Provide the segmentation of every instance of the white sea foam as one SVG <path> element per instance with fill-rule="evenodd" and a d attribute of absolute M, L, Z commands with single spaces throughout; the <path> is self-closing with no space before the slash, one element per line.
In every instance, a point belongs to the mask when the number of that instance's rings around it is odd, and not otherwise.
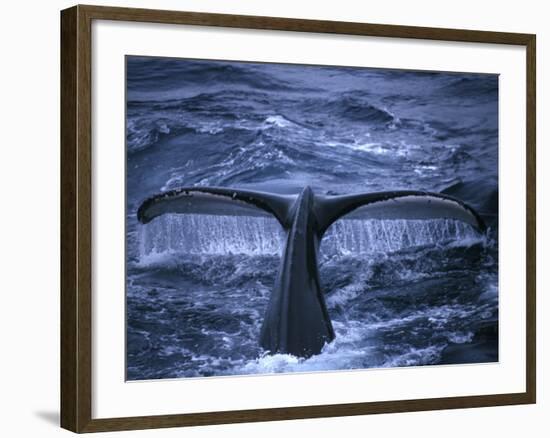
<path fill-rule="evenodd" d="M 271 115 L 273 116 L 269 116 L 265 119 L 265 123 L 269 125 L 275 125 L 282 128 L 290 127 L 295 125 L 294 123 L 284 117 L 280 115 Z"/>
<path fill-rule="evenodd" d="M 462 344 L 467 343 L 472 341 L 474 334 L 471 332 L 451 332 L 446 335 L 449 341 L 458 344 Z"/>

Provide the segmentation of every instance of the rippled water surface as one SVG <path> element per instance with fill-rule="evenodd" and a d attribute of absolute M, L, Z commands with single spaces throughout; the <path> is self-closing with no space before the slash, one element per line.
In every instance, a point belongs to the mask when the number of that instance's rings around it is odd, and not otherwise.
<path fill-rule="evenodd" d="M 127 62 L 127 378 L 131 380 L 280 372 L 292 372 L 498 361 L 498 76 L 466 74 L 128 57 Z M 305 360 L 288 355 L 267 355 L 258 344 L 260 327 L 280 261 L 283 233 L 274 218 L 191 215 L 164 215 L 143 226 L 136 221 L 136 211 L 142 201 L 157 192 L 192 185 L 236 187 L 295 194 L 308 184 L 321 195 L 400 189 L 440 191 L 456 196 L 476 208 L 490 227 L 484 236 L 462 223 L 450 220 L 339 220 L 330 227 L 321 244 L 320 276 L 336 337 L 320 354 Z"/>

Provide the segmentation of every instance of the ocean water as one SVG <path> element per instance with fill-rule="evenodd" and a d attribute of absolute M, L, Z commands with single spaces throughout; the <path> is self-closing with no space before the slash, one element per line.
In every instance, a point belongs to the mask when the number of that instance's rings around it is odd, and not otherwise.
<path fill-rule="evenodd" d="M 498 76 L 492 75 L 190 60 L 143 57 L 127 57 L 127 380 L 315 371 L 484 362 L 498 361 Z M 306 184 L 322 195 L 404 189 L 446 192 L 476 207 L 490 228 L 482 236 L 467 225 L 451 220 L 340 220 L 333 224 L 322 241 L 319 263 L 321 282 L 337 338 L 318 355 L 305 359 L 282 354 L 268 355 L 258 344 L 260 328 L 279 265 L 283 233 L 278 223 L 271 218 L 192 215 L 164 215 L 143 226 L 136 219 L 137 208 L 148 196 L 178 187 L 195 185 L 231 187 L 297 194 Z"/>

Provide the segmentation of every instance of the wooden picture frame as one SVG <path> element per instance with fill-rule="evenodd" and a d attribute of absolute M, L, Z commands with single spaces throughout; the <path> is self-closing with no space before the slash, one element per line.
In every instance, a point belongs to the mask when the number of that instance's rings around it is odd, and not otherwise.
<path fill-rule="evenodd" d="M 536 37 L 530 34 L 510 33 L 310 20 L 282 18 L 87 6 L 76 6 L 61 12 L 61 427 L 76 432 L 90 432 L 311 418 L 373 414 L 536 403 L 536 359 L 535 222 L 536 213 L 535 196 L 535 136 L 536 81 L 535 77 Z M 526 140 L 527 168 L 526 219 L 527 223 L 526 250 L 526 373 L 525 392 L 500 394 L 307 406 L 113 418 L 92 418 L 92 201 L 92 98 L 91 81 L 92 59 L 92 24 L 93 20 L 106 20 L 301 32 L 494 44 L 522 46 L 526 48 Z"/>

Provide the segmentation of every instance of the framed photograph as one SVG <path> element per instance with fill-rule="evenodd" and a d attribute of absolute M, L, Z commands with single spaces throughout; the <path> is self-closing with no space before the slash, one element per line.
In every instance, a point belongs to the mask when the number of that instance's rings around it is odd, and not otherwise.
<path fill-rule="evenodd" d="M 76 6 L 61 12 L 61 426 L 75 433 L 536 403 L 535 303 L 535 35 L 510 33 L 88 6 Z"/>

